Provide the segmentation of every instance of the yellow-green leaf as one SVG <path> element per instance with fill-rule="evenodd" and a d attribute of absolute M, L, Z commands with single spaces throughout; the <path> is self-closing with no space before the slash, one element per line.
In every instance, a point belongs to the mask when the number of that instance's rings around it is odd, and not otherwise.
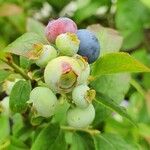
<path fill-rule="evenodd" d="M 120 73 L 127 72 L 131 72 L 129 73 L 136 72 L 150 72 L 150 69 L 143 64 L 138 61 L 133 57 L 131 56 L 127 53 L 121 52 L 117 52 L 119 53 L 110 53 L 105 55 L 97 60 L 95 64 L 93 66 L 92 70 L 92 74 L 94 77 L 106 74 Z"/>

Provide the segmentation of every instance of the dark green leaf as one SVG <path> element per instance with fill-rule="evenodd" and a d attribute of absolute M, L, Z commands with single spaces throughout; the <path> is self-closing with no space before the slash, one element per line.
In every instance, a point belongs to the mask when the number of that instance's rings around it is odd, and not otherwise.
<path fill-rule="evenodd" d="M 93 150 L 94 148 L 94 143 L 92 138 L 89 134 L 85 133 L 73 133 L 72 136 L 72 142 L 70 143 L 71 147 L 70 150 Z"/>
<path fill-rule="evenodd" d="M 126 53 L 121 52 L 119 53 L 110 53 L 103 56 L 99 58 L 93 66 L 92 75 L 97 77 L 98 76 L 106 74 L 120 73 L 125 72 L 150 72 L 150 69 L 148 68 L 144 65 L 128 54 Z"/>
<path fill-rule="evenodd" d="M 25 111 L 27 107 L 27 102 L 29 99 L 31 88 L 30 83 L 27 81 L 19 80 L 21 81 L 19 81 L 14 85 L 10 95 L 10 107 L 13 112 L 20 112 L 20 113 Z"/>
<path fill-rule="evenodd" d="M 101 93 L 97 93 L 96 96 L 96 102 L 99 104 L 103 105 L 109 109 L 116 112 L 121 115 L 121 116 L 126 118 L 128 120 L 134 125 L 137 126 L 135 122 L 133 120 L 127 113 L 125 109 L 117 104 L 117 103 L 107 96 Z"/>
<path fill-rule="evenodd" d="M 57 124 L 50 124 L 42 130 L 36 139 L 32 146 L 31 150 L 55 150 L 53 149 L 57 150 L 58 149 L 65 150 L 67 149 L 66 146 L 65 140 L 63 132 L 62 132 Z"/>

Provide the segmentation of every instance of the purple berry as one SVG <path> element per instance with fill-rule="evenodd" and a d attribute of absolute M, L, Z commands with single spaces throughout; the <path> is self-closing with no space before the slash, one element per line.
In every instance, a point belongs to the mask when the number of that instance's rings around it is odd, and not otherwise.
<path fill-rule="evenodd" d="M 79 40 L 80 40 L 80 43 L 78 53 L 80 55 L 87 58 L 89 63 L 91 63 L 95 62 L 98 58 L 100 54 L 100 46 L 99 42 L 94 33 L 93 33 L 86 29 L 81 29 L 77 31 L 77 35 Z"/>

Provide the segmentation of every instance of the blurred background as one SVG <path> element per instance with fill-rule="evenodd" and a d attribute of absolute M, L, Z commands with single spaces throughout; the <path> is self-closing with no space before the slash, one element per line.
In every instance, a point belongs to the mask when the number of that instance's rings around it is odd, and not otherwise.
<path fill-rule="evenodd" d="M 146 65 L 150 67 L 150 0 L 46 0 L 0 0 L 0 51 L 6 46 L 24 33 L 28 31 L 29 26 L 28 21 L 30 17 L 46 25 L 51 18 L 57 18 L 61 16 L 66 16 L 72 18 L 77 24 L 79 28 L 85 28 L 92 24 L 89 28 L 91 28 L 96 31 L 101 43 L 101 39 L 106 46 L 102 45 L 102 54 L 107 52 L 118 51 L 118 47 L 120 50 L 120 42 L 123 36 L 123 44 L 121 41 L 121 51 L 126 51 Z M 143 73 L 130 76 L 125 74 L 120 74 L 104 76 L 95 83 L 93 83 L 95 87 L 99 88 L 99 91 L 102 91 L 114 99 L 121 105 L 127 108 L 128 113 L 132 116 L 133 119 L 137 121 L 139 128 L 136 128 L 117 114 L 113 114 L 112 118 L 109 111 L 104 108 L 97 108 L 97 116 L 94 123 L 94 126 L 104 132 L 116 133 L 126 139 L 129 143 L 131 142 L 141 146 L 143 150 L 150 150 L 150 73 Z M 93 25 L 94 24 L 101 24 L 99 25 Z"/>

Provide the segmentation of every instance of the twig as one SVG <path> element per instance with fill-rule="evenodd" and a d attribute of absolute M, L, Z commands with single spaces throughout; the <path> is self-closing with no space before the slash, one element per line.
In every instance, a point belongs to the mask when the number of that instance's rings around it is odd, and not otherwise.
<path fill-rule="evenodd" d="M 26 74 L 24 70 L 14 63 L 12 59 L 10 58 L 3 59 L 1 58 L 2 61 L 7 64 L 11 67 L 25 79 L 27 80 L 31 80 L 32 82 L 32 79 Z"/>
<path fill-rule="evenodd" d="M 77 128 L 65 126 L 61 126 L 61 129 L 70 131 L 74 132 L 75 131 L 80 131 L 88 133 L 92 135 L 98 134 L 101 132 L 99 130 L 91 129 L 86 129 L 88 128 L 83 129 L 81 128 Z"/>

